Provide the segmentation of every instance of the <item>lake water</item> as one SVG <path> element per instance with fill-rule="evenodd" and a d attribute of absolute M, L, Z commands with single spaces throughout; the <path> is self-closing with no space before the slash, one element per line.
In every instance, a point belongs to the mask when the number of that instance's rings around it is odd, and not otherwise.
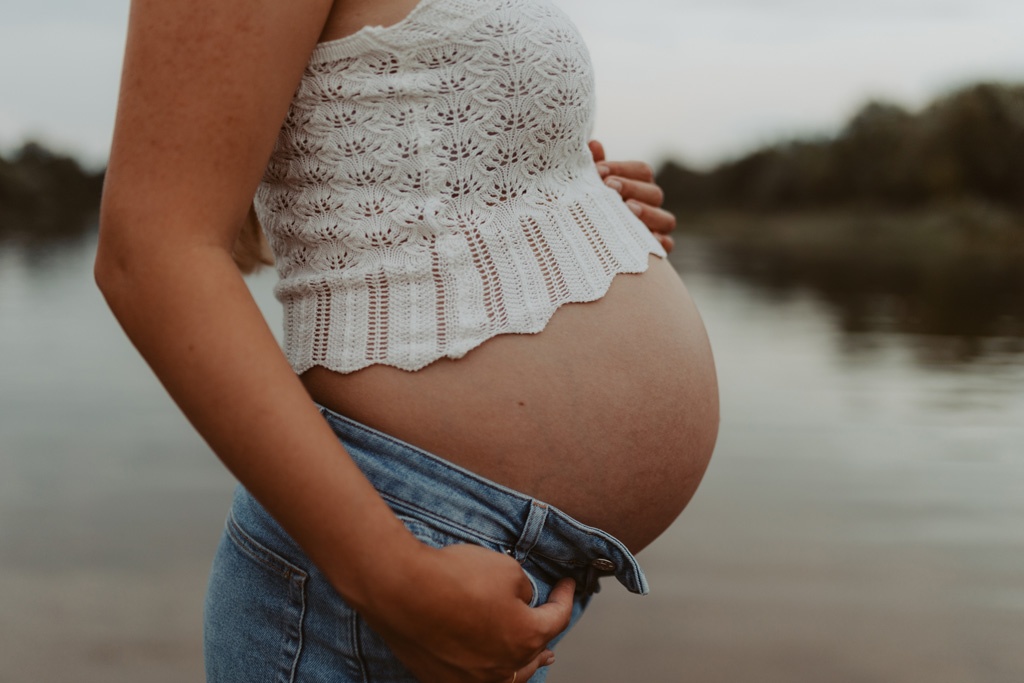
<path fill-rule="evenodd" d="M 550 679 L 554 683 L 708 683 L 1013 682 L 1024 680 L 1024 356 L 1016 331 L 1002 336 L 910 333 L 895 325 L 854 326 L 836 298 L 806 282 L 780 288 L 726 266 L 711 244 L 682 237 L 673 258 L 705 317 L 719 366 L 723 419 L 719 445 L 701 490 L 677 523 L 641 557 L 654 595 L 642 599 L 607 581 L 589 616 L 563 644 Z M 0 681 L 140 683 L 202 680 L 200 616 L 206 573 L 227 509 L 232 480 L 179 413 L 123 335 L 91 282 L 93 240 L 42 250 L 0 245 L 0 657 Z M 251 280 L 254 293 L 275 330 L 280 320 L 270 274 Z M 995 329 L 1018 330 L 1011 311 Z"/>

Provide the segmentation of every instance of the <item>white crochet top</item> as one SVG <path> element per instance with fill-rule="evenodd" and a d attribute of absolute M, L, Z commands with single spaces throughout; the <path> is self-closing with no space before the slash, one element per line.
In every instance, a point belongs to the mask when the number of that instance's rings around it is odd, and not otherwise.
<path fill-rule="evenodd" d="M 284 307 L 284 351 L 297 374 L 317 365 L 345 373 L 380 363 L 412 371 L 443 357 L 457 359 L 496 334 L 540 332 L 560 304 L 600 299 L 616 274 L 645 272 L 649 254 L 666 255 L 659 243 L 599 176 L 587 146 L 595 109 L 591 62 L 581 37 L 567 17 L 547 0 L 422 0 L 406 19 L 388 28 L 368 27 L 353 35 L 317 45 L 305 71 L 256 197 L 256 209 L 275 256 L 280 279 L 273 291 Z"/>

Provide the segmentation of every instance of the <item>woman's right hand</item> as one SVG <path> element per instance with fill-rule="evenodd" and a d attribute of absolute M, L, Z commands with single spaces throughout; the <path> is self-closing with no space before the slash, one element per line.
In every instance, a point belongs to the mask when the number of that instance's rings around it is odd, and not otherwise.
<path fill-rule="evenodd" d="M 438 549 L 422 545 L 402 571 L 393 574 L 394 580 L 384 581 L 360 614 L 387 643 L 394 653 L 421 683 L 493 683 L 526 682 L 538 668 L 552 664 L 554 655 L 546 645 L 568 627 L 573 609 L 574 580 L 565 578 L 555 586 L 547 603 L 531 609 L 532 584 L 518 563 L 509 556 L 477 546 L 460 544 Z"/>
<path fill-rule="evenodd" d="M 498 552 L 468 545 L 435 550 L 416 542 L 341 446 L 286 359 L 232 259 L 231 248 L 246 217 L 302 75 L 334 4 L 331 0 L 277 0 L 255 3 L 244 0 L 132 0 L 114 143 L 106 175 L 95 271 L 96 281 L 119 323 L 189 420 L 226 465 L 388 643 L 422 683 L 523 683 L 547 660 L 546 644 L 570 623 L 573 583 L 560 583 L 547 605 L 530 609 L 530 582 L 514 560 Z"/>

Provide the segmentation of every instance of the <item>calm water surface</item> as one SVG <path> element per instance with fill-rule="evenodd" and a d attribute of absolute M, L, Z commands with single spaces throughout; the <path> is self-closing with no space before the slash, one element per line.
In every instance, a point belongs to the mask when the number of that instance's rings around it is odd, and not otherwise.
<path fill-rule="evenodd" d="M 700 492 L 679 521 L 641 557 L 654 595 L 641 599 L 608 582 L 588 617 L 562 647 L 550 680 L 556 683 L 631 681 L 674 683 L 923 681 L 1019 683 L 1024 677 L 1024 360 L 1018 338 L 971 338 L 969 355 L 946 353 L 965 342 L 952 335 L 912 335 L 879 325 L 876 331 L 851 331 L 836 303 L 810 287 L 766 288 L 721 266 L 707 243 L 683 240 L 673 256 L 706 319 L 719 366 L 724 413 L 719 447 Z M 201 679 L 200 613 L 207 569 L 227 509 L 232 480 L 186 423 L 122 333 L 91 282 L 92 241 L 32 253 L 0 244 L 0 569 L 0 681 L 169 682 Z M 270 274 L 250 281 L 254 293 L 275 330 L 280 319 Z"/>

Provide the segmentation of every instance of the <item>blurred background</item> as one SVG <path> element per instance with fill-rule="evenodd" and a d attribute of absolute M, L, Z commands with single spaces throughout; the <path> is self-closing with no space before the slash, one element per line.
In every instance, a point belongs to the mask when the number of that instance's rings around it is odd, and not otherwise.
<path fill-rule="evenodd" d="M 592 611 L 560 649 L 552 683 L 914 682 L 1017 683 L 1024 679 L 1024 47 L 1024 5 L 1016 0 L 793 0 L 759 3 L 742 0 L 556 0 L 584 30 L 598 70 L 599 120 L 596 132 L 613 158 L 643 158 L 655 165 L 681 226 L 672 258 L 705 316 L 719 365 L 723 416 L 720 444 L 698 496 L 673 527 L 641 557 L 655 595 L 640 599 L 607 582 Z M 172 404 L 111 317 L 91 279 L 97 204 L 110 137 L 128 6 L 126 0 L 45 0 L 5 7 L 0 42 L 0 656 L 0 681 L 177 682 L 202 678 L 200 617 L 206 574 L 228 505 L 232 480 Z M 282 326 L 270 271 L 248 281 L 273 328 Z"/>

